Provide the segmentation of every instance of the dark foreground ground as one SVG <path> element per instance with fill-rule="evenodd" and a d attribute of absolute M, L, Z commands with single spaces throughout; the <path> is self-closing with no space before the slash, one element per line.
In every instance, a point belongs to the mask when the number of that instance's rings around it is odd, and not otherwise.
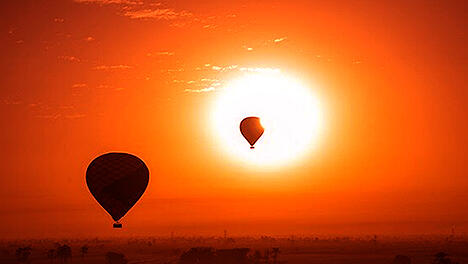
<path fill-rule="evenodd" d="M 234 263 L 241 264 L 287 263 L 292 264 L 300 263 L 321 264 L 377 264 L 381 263 L 422 264 L 468 264 L 468 237 L 418 237 L 406 238 L 388 237 L 384 238 L 374 237 L 351 238 L 345 237 L 300 237 L 278 238 L 267 237 L 255 238 L 248 237 L 226 238 L 211 237 L 199 238 L 190 237 L 164 238 L 149 238 L 82 239 L 54 240 L 32 240 L 0 241 L 0 263 L 47 263 L 120 264 L 155 263 L 188 264 L 192 263 L 205 264 L 221 263 L 226 264 Z M 398 261 L 394 258 L 401 254 Z"/>

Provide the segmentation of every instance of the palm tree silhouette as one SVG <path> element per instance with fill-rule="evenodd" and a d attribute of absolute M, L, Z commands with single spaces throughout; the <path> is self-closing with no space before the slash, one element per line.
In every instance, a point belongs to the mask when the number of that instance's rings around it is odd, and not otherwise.
<path fill-rule="evenodd" d="M 262 256 L 260 251 L 258 250 L 256 250 L 253 255 L 253 258 L 254 264 L 260 264 L 261 262 Z"/>
<path fill-rule="evenodd" d="M 87 245 L 83 245 L 85 246 L 82 246 L 80 250 L 82 258 L 84 258 L 87 253 L 88 253 L 88 249 Z"/>
<path fill-rule="evenodd" d="M 277 259 L 279 252 L 280 254 L 280 249 L 276 247 L 274 248 L 272 248 L 272 252 L 273 262 L 275 264 L 277 264 Z"/>
<path fill-rule="evenodd" d="M 16 257 L 19 263 L 20 262 L 25 263 L 29 263 L 29 257 L 31 254 L 32 249 L 31 246 L 26 246 L 28 247 L 21 247 L 16 250 Z"/>
<path fill-rule="evenodd" d="M 60 259 L 61 263 L 66 263 L 72 256 L 71 248 L 67 245 L 62 245 L 58 247 L 56 253 L 57 257 Z"/>
<path fill-rule="evenodd" d="M 48 250 L 47 254 L 47 258 L 49 259 L 52 264 L 53 262 L 56 257 L 56 251 L 55 249 L 51 249 L 49 250 Z"/>
<path fill-rule="evenodd" d="M 433 264 L 459 264 L 455 262 L 454 262 L 449 258 L 447 257 L 450 256 L 446 253 L 444 252 L 440 252 L 433 256 L 436 258 L 434 259 Z"/>
<path fill-rule="evenodd" d="M 266 249 L 264 255 L 265 263 L 269 263 L 270 257 L 270 250 L 268 249 Z"/>

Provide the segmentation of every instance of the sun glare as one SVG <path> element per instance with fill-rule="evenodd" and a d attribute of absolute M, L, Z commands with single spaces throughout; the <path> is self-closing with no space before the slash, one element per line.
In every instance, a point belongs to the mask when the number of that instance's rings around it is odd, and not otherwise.
<path fill-rule="evenodd" d="M 244 72 L 242 76 L 233 80 L 219 90 L 212 112 L 212 120 L 213 130 L 220 143 L 220 148 L 237 160 L 252 165 L 256 165 L 264 167 L 274 167 L 286 165 L 298 160 L 314 148 L 322 123 L 321 113 L 318 100 L 313 96 L 313 91 L 310 87 L 306 87 L 297 80 L 289 77 L 277 70 L 259 70 L 255 71 Z M 244 118 L 251 116 L 259 117 L 261 123 L 265 130 L 262 136 L 255 145 L 255 149 L 249 149 L 250 145 L 243 137 L 239 130 L 239 124 Z"/>

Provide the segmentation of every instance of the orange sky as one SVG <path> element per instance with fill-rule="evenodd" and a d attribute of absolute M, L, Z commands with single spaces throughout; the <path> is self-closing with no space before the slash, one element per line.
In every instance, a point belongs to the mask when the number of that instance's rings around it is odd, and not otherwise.
<path fill-rule="evenodd" d="M 0 118 L 0 157 L 1 237 L 114 234 L 110 218 L 91 197 L 85 184 L 85 170 L 90 161 L 99 154 L 111 151 L 126 151 L 137 155 L 147 162 L 151 175 L 149 187 L 140 201 L 124 219 L 124 234 L 166 235 L 173 231 L 182 234 L 221 234 L 224 228 L 235 234 L 402 233 L 448 233 L 453 224 L 460 232 L 468 232 L 467 191 L 467 100 L 466 1 L 329 1 L 209 1 L 95 0 L 55 1 L 21 0 L 1 3 Z M 292 73 L 306 83 L 314 83 L 325 112 L 325 126 L 317 148 L 302 161 L 276 170 L 253 170 L 235 160 L 223 156 L 208 124 L 209 106 L 226 81 L 240 73 L 230 66 L 276 68 Z"/>

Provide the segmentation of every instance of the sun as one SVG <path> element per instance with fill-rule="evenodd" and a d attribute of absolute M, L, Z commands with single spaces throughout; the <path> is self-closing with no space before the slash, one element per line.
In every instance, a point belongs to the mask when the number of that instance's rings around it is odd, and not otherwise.
<path fill-rule="evenodd" d="M 278 70 L 256 69 L 255 71 L 243 72 L 242 76 L 227 83 L 218 93 L 214 102 L 211 121 L 214 135 L 219 141 L 219 148 L 237 161 L 250 165 L 257 165 L 263 167 L 274 167 L 287 165 L 299 159 L 314 149 L 322 126 L 322 115 L 319 102 L 314 95 L 311 87 L 306 87 L 296 79 L 288 76 Z M 251 149 L 249 144 L 240 133 L 239 125 L 244 117 L 258 116 L 265 131 L 255 145 L 255 149 Z"/>

